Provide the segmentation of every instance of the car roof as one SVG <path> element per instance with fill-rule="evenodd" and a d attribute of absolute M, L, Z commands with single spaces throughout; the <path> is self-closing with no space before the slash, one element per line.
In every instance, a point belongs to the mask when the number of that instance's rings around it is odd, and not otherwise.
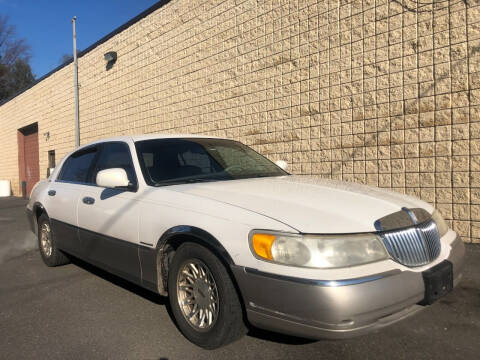
<path fill-rule="evenodd" d="M 107 138 L 96 140 L 80 146 L 77 148 L 66 154 L 64 158 L 66 158 L 77 151 L 88 147 L 92 145 L 115 141 L 121 141 L 126 142 L 133 141 L 133 142 L 145 140 L 162 139 L 187 138 L 204 138 L 221 139 L 230 140 L 226 138 L 212 136 L 191 134 L 142 134 L 140 135 L 127 135 Z"/>
<path fill-rule="evenodd" d="M 135 142 L 144 140 L 161 139 L 184 138 L 206 138 L 223 139 L 228 140 L 227 138 L 223 138 L 219 137 L 203 135 L 187 134 L 145 134 L 141 135 L 128 135 L 122 136 L 112 137 L 96 140 L 86 144 L 82 145 L 76 150 L 96 144 L 107 142 L 116 141 L 124 141 L 126 142 L 131 141 Z"/>
<path fill-rule="evenodd" d="M 205 138 L 226 139 L 218 137 L 203 135 L 189 134 L 145 134 L 141 135 L 134 135 L 129 137 L 134 141 L 138 141 L 155 139 L 174 138 Z"/>

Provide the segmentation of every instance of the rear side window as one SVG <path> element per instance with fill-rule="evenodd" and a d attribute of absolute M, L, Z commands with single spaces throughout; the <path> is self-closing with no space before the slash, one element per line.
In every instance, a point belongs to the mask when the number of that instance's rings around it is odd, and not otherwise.
<path fill-rule="evenodd" d="M 90 171 L 97 152 L 97 148 L 91 148 L 89 149 L 83 149 L 73 154 L 66 160 L 64 164 L 60 175 L 58 180 L 64 181 L 80 183 L 92 183 L 89 180 L 89 171 Z"/>
<path fill-rule="evenodd" d="M 137 181 L 129 148 L 127 144 L 122 142 L 112 142 L 108 143 L 104 143 L 100 154 L 97 163 L 96 168 L 94 172 L 92 178 L 95 183 L 96 179 L 96 176 L 99 171 L 112 168 L 121 168 L 125 170 L 127 174 L 130 183 L 135 186 L 137 185 Z"/>

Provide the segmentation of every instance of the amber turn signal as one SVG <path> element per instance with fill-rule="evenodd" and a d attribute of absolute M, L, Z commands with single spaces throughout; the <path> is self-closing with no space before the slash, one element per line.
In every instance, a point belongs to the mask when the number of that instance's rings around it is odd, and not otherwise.
<path fill-rule="evenodd" d="M 273 243 L 275 239 L 275 235 L 258 233 L 252 236 L 252 246 L 254 251 L 258 256 L 269 260 L 273 259 L 271 250 Z"/>

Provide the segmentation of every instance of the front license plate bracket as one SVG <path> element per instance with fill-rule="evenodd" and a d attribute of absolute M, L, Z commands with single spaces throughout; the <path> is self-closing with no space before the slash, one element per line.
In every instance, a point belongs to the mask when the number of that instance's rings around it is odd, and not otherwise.
<path fill-rule="evenodd" d="M 453 289 L 453 264 L 447 260 L 444 261 L 429 269 L 421 273 L 423 277 L 425 288 L 425 294 L 424 298 L 420 304 L 423 305 L 429 305 L 434 303 L 435 301 L 444 296 L 448 293 Z"/>

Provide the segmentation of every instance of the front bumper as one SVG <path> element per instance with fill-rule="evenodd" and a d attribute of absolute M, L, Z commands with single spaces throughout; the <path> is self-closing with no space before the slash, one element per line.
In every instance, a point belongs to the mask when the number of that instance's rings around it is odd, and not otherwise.
<path fill-rule="evenodd" d="M 315 280 L 296 279 L 257 271 L 234 265 L 232 269 L 243 298 L 249 322 L 256 327 L 292 335 L 318 339 L 338 339 L 356 336 L 378 329 L 403 319 L 425 307 L 417 304 L 424 299 L 425 288 L 421 272 L 395 270 L 372 277 L 335 282 L 326 282 Z M 462 240 L 457 237 L 452 246 L 448 260 L 453 263 L 454 287 L 462 277 L 463 262 L 465 250 Z"/>

